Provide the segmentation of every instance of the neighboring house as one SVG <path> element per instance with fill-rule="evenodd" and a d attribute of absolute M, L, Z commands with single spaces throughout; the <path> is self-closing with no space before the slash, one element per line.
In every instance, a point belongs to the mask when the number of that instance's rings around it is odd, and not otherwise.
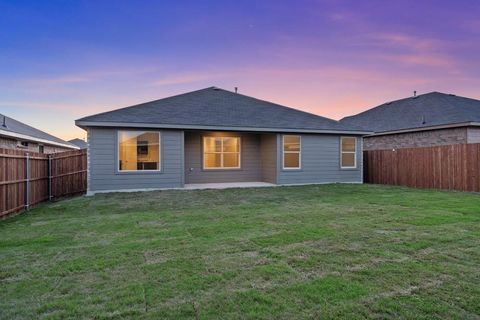
<path fill-rule="evenodd" d="M 362 183 L 362 135 L 371 133 L 333 120 L 218 88 L 213 87 L 86 117 L 76 121 L 76 125 L 86 130 L 88 139 L 88 194 L 120 190 L 138 190 L 187 187 L 192 184 L 250 182 L 265 182 L 271 184 L 304 184 L 338 182 Z"/>
<path fill-rule="evenodd" d="M 84 140 L 77 138 L 73 139 L 68 141 L 68 142 L 75 145 L 81 149 L 86 149 L 88 148 L 88 144 Z"/>
<path fill-rule="evenodd" d="M 4 115 L 0 114 L 0 148 L 20 150 L 33 152 L 46 153 L 48 154 L 62 152 L 76 149 L 80 149 L 78 147 L 63 140 L 11 118 Z"/>
<path fill-rule="evenodd" d="M 429 93 L 386 103 L 353 116 L 344 118 L 340 122 L 345 125 L 351 125 L 361 127 L 376 133 L 364 137 L 364 150 L 374 150 L 433 146 L 472 143 L 480 143 L 480 101 L 455 95 L 436 92 Z"/>

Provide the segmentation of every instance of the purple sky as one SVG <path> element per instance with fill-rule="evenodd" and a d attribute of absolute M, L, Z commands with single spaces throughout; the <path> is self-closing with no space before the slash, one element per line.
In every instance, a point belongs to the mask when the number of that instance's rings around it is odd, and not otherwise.
<path fill-rule="evenodd" d="M 242 93 L 336 119 L 359 112 L 382 103 L 411 95 L 415 89 L 419 93 L 441 91 L 480 99 L 480 1 L 332 1 L 170 1 L 18 1 L 0 1 L 0 112 L 65 139 L 85 136 L 84 131 L 74 126 L 74 120 L 83 116 L 215 85 L 232 91 L 236 85 Z"/>

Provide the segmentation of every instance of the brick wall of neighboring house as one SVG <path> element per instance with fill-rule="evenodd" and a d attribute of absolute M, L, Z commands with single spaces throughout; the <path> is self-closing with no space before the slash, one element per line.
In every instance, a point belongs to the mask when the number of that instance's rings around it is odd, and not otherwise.
<path fill-rule="evenodd" d="M 467 128 L 463 127 L 464 128 L 455 128 L 435 130 L 393 134 L 378 136 L 364 137 L 364 150 L 379 150 L 399 148 L 424 147 L 446 145 L 452 144 L 473 143 L 480 142 L 480 131 L 473 131 L 469 132 L 470 142 L 467 138 Z M 468 128 L 470 131 L 472 128 Z"/>
<path fill-rule="evenodd" d="M 34 152 L 39 152 L 39 144 L 35 142 L 28 142 L 28 146 L 26 147 L 18 147 L 19 141 L 16 139 L 12 139 L 5 137 L 0 137 L 0 148 L 19 150 Z M 42 145 L 44 146 L 44 151 L 42 151 L 46 154 L 68 151 L 72 150 L 72 149 L 55 146 L 46 145 Z"/>

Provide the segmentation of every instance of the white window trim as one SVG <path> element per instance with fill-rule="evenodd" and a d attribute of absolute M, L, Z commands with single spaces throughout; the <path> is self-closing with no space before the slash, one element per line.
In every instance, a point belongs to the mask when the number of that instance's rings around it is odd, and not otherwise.
<path fill-rule="evenodd" d="M 209 136 L 207 135 L 202 137 L 202 156 L 203 160 L 202 169 L 205 170 L 222 170 L 241 169 L 241 137 L 237 136 Z M 221 166 L 219 167 L 206 167 L 205 158 L 206 150 L 205 146 L 205 142 L 206 138 L 221 138 L 221 150 L 223 151 L 217 152 L 207 152 L 210 154 L 221 154 Z M 224 152 L 223 149 L 223 139 L 226 138 L 237 138 L 238 140 L 238 152 Z M 234 167 L 224 167 L 223 165 L 224 159 L 223 154 L 238 154 L 239 159 L 238 160 L 238 166 Z"/>
<path fill-rule="evenodd" d="M 340 139 L 340 165 L 341 169 L 356 169 L 357 167 L 357 143 L 358 145 L 357 137 L 351 136 L 342 136 Z M 353 138 L 355 142 L 354 141 L 355 150 L 353 151 L 343 151 L 343 139 L 345 139 L 346 138 L 350 139 Z M 343 166 L 342 159 L 343 158 L 343 154 L 354 154 L 354 166 Z"/>
<path fill-rule="evenodd" d="M 160 131 L 144 130 L 117 130 L 117 172 L 122 173 L 143 173 L 154 172 L 156 173 L 161 172 L 161 153 L 162 155 L 161 148 L 161 133 Z M 153 132 L 158 134 L 159 148 L 158 147 L 159 154 L 158 169 L 154 170 L 121 170 L 120 167 L 120 132 Z"/>
<path fill-rule="evenodd" d="M 302 167 L 302 160 L 301 162 L 302 157 L 301 153 L 302 149 L 302 145 L 301 141 L 302 139 L 301 135 L 282 135 L 282 147 L 281 145 L 282 151 L 282 169 L 285 170 L 300 170 Z M 298 137 L 299 139 L 299 151 L 285 151 L 284 145 L 285 141 L 285 137 Z M 297 167 L 285 167 L 285 153 L 298 153 L 299 155 L 299 166 Z"/>

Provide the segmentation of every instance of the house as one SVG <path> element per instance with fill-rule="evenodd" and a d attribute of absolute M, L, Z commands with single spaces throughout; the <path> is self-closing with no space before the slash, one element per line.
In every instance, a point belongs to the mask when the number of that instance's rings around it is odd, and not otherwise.
<path fill-rule="evenodd" d="M 46 153 L 46 154 L 62 152 L 72 150 L 79 149 L 77 146 L 54 136 L 9 117 L 8 117 L 0 113 L 0 148 L 20 150 L 33 152 Z"/>
<path fill-rule="evenodd" d="M 88 193 L 128 190 L 141 190 L 171 188 L 188 188 L 199 184 L 222 183 L 258 182 L 268 185 L 303 184 L 339 182 L 362 183 L 362 136 L 369 132 L 319 116 L 214 87 L 204 89 L 82 118 L 76 121 L 76 125 L 86 130 L 88 139 Z"/>
<path fill-rule="evenodd" d="M 437 92 L 432 92 L 382 104 L 357 115 L 344 118 L 340 122 L 345 125 L 360 126 L 375 133 L 364 137 L 364 150 L 375 150 L 435 146 L 457 144 L 480 143 L 480 101 L 473 99 Z"/>
<path fill-rule="evenodd" d="M 84 140 L 77 138 L 73 139 L 68 141 L 68 142 L 75 145 L 81 149 L 86 149 L 88 148 L 88 144 Z"/>

